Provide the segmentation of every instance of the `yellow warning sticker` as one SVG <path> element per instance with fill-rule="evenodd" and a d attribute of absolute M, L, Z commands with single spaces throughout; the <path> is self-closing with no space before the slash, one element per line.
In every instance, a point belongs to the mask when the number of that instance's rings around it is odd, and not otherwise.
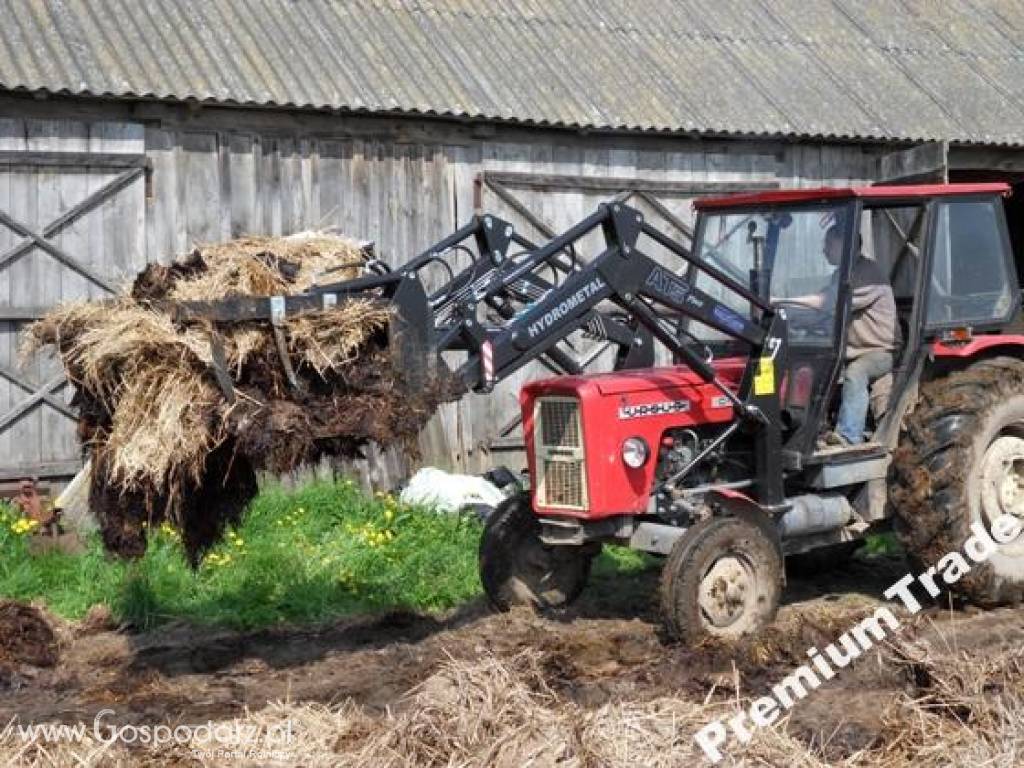
<path fill-rule="evenodd" d="M 774 360 L 770 357 L 760 357 L 759 362 L 758 371 L 754 378 L 754 392 L 755 396 L 772 395 L 775 391 L 775 381 Z"/>

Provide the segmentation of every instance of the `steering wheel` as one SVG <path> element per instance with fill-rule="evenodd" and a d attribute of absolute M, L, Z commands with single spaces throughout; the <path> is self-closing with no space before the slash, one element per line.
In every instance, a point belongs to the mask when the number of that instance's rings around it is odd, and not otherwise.
<path fill-rule="evenodd" d="M 786 308 L 789 319 L 789 326 L 791 330 L 798 332 L 807 337 L 814 337 L 827 338 L 832 336 L 833 316 L 831 312 L 821 309 L 811 308 L 801 304 L 793 303 L 785 299 L 780 299 L 773 302 L 776 306 L 780 306 Z"/>

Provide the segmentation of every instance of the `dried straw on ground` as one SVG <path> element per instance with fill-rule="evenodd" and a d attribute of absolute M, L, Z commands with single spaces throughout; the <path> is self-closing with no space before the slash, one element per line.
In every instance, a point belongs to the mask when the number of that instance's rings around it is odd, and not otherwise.
<path fill-rule="evenodd" d="M 348 701 L 338 706 L 279 703 L 229 722 L 247 726 L 260 736 L 254 752 L 231 759 L 231 766 L 379 766 L 387 768 L 470 766 L 509 768 L 525 765 L 563 768 L 703 765 L 707 762 L 691 736 L 708 721 L 734 713 L 735 704 L 705 704 L 682 697 L 615 701 L 596 708 L 584 708 L 553 692 L 547 685 L 538 653 L 529 651 L 511 659 L 451 660 L 384 714 L 369 714 Z M 721 765 L 820 768 L 833 765 L 866 768 L 935 768 L 952 765 L 1019 766 L 1024 735 L 1024 705 L 1020 696 L 1023 679 L 1019 651 L 1009 650 L 993 655 L 963 655 L 929 663 L 934 674 L 930 696 L 904 699 L 878 747 L 853 754 L 838 762 L 829 760 L 787 732 L 785 720 L 771 728 L 759 729 L 748 745 L 732 745 Z M 160 748 L 107 745 L 87 736 L 80 743 L 26 743 L 10 730 L 0 733 L 0 760 L 7 764 L 34 766 L 224 765 L 224 759 L 199 742 Z M 275 741 L 284 732 L 291 732 L 290 744 Z"/>
<path fill-rule="evenodd" d="M 309 289 L 322 274 L 330 283 L 356 276 L 364 259 L 356 242 L 316 232 L 283 238 L 248 238 L 198 249 L 171 266 L 151 265 L 135 280 L 130 293 L 111 302 L 70 304 L 57 308 L 28 329 L 23 355 L 51 345 L 57 350 L 77 393 L 81 437 L 93 454 L 92 506 L 99 516 L 106 545 L 122 555 L 139 555 L 145 548 L 145 525 L 167 518 L 182 531 L 189 555 L 195 560 L 234 522 L 255 490 L 255 471 L 286 472 L 324 455 L 353 456 L 371 439 L 383 444 L 411 441 L 437 405 L 441 396 L 428 391 L 411 398 L 402 388 L 401 374 L 390 367 L 385 348 L 389 309 L 366 299 L 343 302 L 331 309 L 288 319 L 286 333 L 289 358 L 302 383 L 302 392 L 290 387 L 267 322 L 218 326 L 237 398 L 230 404 L 215 381 L 208 323 L 179 324 L 158 305 L 161 300 L 189 301 L 299 293 Z"/>

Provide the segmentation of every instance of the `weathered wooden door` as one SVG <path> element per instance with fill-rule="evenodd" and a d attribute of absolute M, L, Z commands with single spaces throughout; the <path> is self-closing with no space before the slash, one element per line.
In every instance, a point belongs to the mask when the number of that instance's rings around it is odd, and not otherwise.
<path fill-rule="evenodd" d="M 776 181 L 693 181 L 653 180 L 649 178 L 542 174 L 508 171 L 484 171 L 476 179 L 475 207 L 504 217 L 529 239 L 541 243 L 593 212 L 601 201 L 618 200 L 640 209 L 648 221 L 689 249 L 693 235 L 692 201 L 696 197 L 778 187 Z M 523 447 L 517 395 L 522 384 L 531 379 L 550 374 L 540 363 L 533 363 L 500 384 L 490 396 L 470 400 L 471 417 L 461 420 L 465 427 L 461 436 L 469 469 L 479 471 L 499 463 L 518 468 Z M 577 332 L 570 340 L 575 358 L 590 371 L 610 370 L 614 357 L 610 345 Z M 676 270 L 685 266 L 678 257 L 647 239 L 641 244 L 646 254 Z M 581 249 L 594 254 L 601 246 L 601 234 L 593 233 Z M 662 365 L 669 362 L 663 349 L 658 351 L 657 362 Z"/>
<path fill-rule="evenodd" d="M 59 302 L 107 297 L 144 264 L 146 164 L 143 126 L 125 123 L 85 123 L 76 121 L 0 119 L 0 482 L 33 476 L 60 480 L 74 474 L 80 464 L 80 451 L 75 434 L 75 414 L 68 406 L 70 388 L 57 361 L 42 355 L 21 362 L 17 353 L 23 328 Z"/>

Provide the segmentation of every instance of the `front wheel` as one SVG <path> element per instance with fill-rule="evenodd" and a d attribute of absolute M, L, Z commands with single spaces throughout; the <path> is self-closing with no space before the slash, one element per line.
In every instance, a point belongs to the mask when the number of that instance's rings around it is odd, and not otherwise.
<path fill-rule="evenodd" d="M 541 526 L 531 507 L 529 495 L 524 493 L 505 499 L 489 517 L 481 539 L 479 551 L 479 568 L 481 583 L 492 605 L 499 610 L 505 611 L 516 605 L 529 605 L 539 609 L 564 607 L 574 601 L 586 585 L 592 560 L 599 548 L 594 545 L 546 545 L 540 540 Z"/>
<path fill-rule="evenodd" d="M 663 567 L 661 585 L 661 599 L 663 618 L 670 635 L 692 645 L 707 637 L 737 637 L 755 632 L 774 620 L 780 600 L 783 580 L 783 560 L 777 547 L 759 528 L 739 518 L 719 517 L 701 521 L 689 529 L 675 543 Z"/>

